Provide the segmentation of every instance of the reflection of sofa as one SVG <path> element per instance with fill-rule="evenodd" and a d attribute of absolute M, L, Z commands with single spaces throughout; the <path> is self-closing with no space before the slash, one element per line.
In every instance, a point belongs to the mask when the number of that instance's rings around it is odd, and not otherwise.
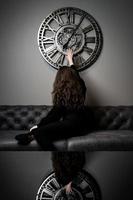
<path fill-rule="evenodd" d="M 91 108 L 94 114 L 95 129 L 93 132 L 89 133 L 84 136 L 80 136 L 74 137 L 64 140 L 54 142 L 54 146 L 59 150 L 90 150 L 133 150 L 133 106 L 96 106 Z M 26 146 L 18 145 L 16 140 L 14 138 L 15 135 L 26 132 L 34 125 L 39 123 L 40 119 L 46 115 L 51 108 L 51 106 L 39 105 L 17 105 L 13 106 L 0 106 L 0 150 L 41 150 L 36 141 L 32 141 L 31 144 Z"/>

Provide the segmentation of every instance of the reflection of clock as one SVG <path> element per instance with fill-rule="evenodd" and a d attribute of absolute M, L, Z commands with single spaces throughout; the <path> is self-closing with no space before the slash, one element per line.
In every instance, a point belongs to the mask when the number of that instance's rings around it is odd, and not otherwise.
<path fill-rule="evenodd" d="M 100 28 L 98 24 L 92 16 L 86 12 L 78 8 L 68 7 L 64 8 L 61 8 L 53 12 L 46 17 L 43 21 L 39 29 L 38 34 L 38 43 L 39 49 L 42 55 L 47 62 L 53 67 L 57 69 L 61 66 L 68 64 L 65 58 L 66 50 L 69 48 L 73 49 L 74 55 L 74 61 L 78 68 L 76 68 L 80 71 L 92 65 L 96 60 L 100 53 L 102 46 L 102 34 Z"/>
<path fill-rule="evenodd" d="M 66 193 L 64 189 L 58 182 L 55 177 L 55 173 L 53 172 L 47 176 L 40 186 L 38 191 L 37 193 L 36 200 L 76 200 L 101 200 L 101 193 L 98 185 L 95 180 L 90 174 L 83 170 L 82 171 L 78 173 L 77 177 L 73 180 L 72 187 L 72 191 L 68 196 Z"/>

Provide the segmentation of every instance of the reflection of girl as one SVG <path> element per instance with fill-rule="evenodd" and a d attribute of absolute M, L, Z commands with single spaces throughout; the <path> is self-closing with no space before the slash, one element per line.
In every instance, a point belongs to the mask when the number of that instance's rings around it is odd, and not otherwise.
<path fill-rule="evenodd" d="M 35 138 L 40 145 L 46 149 L 44 150 L 53 150 L 53 141 L 68 138 L 74 136 L 83 134 L 86 129 L 88 121 L 88 113 L 89 113 L 84 105 L 85 98 L 86 92 L 86 87 L 84 82 L 79 75 L 80 74 L 76 71 L 76 67 L 73 64 L 73 53 L 71 49 L 70 48 L 67 52 L 66 58 L 68 61 L 70 66 L 69 67 L 67 66 L 61 67 L 58 71 L 54 82 L 52 95 L 53 97 L 53 107 L 46 117 L 42 119 L 38 125 L 37 124 L 36 129 L 32 129 L 28 134 L 21 134 L 16 136 L 15 138 L 22 144 L 27 144 Z"/>
<path fill-rule="evenodd" d="M 72 188 L 73 182 L 76 177 L 78 173 L 79 172 L 83 169 L 85 162 L 85 153 L 83 152 L 63 152 L 53 151 L 52 154 L 51 159 L 52 157 L 52 163 L 53 169 L 55 173 L 55 176 L 58 182 L 66 191 L 66 193 L 70 193 L 72 192 Z"/>

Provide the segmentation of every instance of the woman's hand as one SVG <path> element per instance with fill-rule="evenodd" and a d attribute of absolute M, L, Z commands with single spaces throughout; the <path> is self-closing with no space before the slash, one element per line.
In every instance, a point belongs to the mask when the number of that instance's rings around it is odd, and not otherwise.
<path fill-rule="evenodd" d="M 68 194 L 72 192 L 72 187 L 71 186 L 72 182 L 69 182 L 65 187 L 66 193 L 68 193 Z"/>
<path fill-rule="evenodd" d="M 68 61 L 69 65 L 73 65 L 73 53 L 72 49 L 68 49 L 66 52 L 66 58 Z"/>

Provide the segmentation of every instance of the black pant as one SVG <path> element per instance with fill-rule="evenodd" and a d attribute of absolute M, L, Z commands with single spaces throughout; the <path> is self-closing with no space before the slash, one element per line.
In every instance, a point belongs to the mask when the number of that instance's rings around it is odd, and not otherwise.
<path fill-rule="evenodd" d="M 63 120 L 52 122 L 46 125 L 45 125 L 33 130 L 32 131 L 35 137 L 35 138 L 39 144 L 41 146 L 46 150 L 54 150 L 53 142 L 57 140 L 66 139 L 71 137 L 74 136 L 82 135 L 84 132 L 84 127 L 85 123 L 82 116 L 78 115 L 74 113 L 70 113 L 70 114 L 66 116 Z"/>

